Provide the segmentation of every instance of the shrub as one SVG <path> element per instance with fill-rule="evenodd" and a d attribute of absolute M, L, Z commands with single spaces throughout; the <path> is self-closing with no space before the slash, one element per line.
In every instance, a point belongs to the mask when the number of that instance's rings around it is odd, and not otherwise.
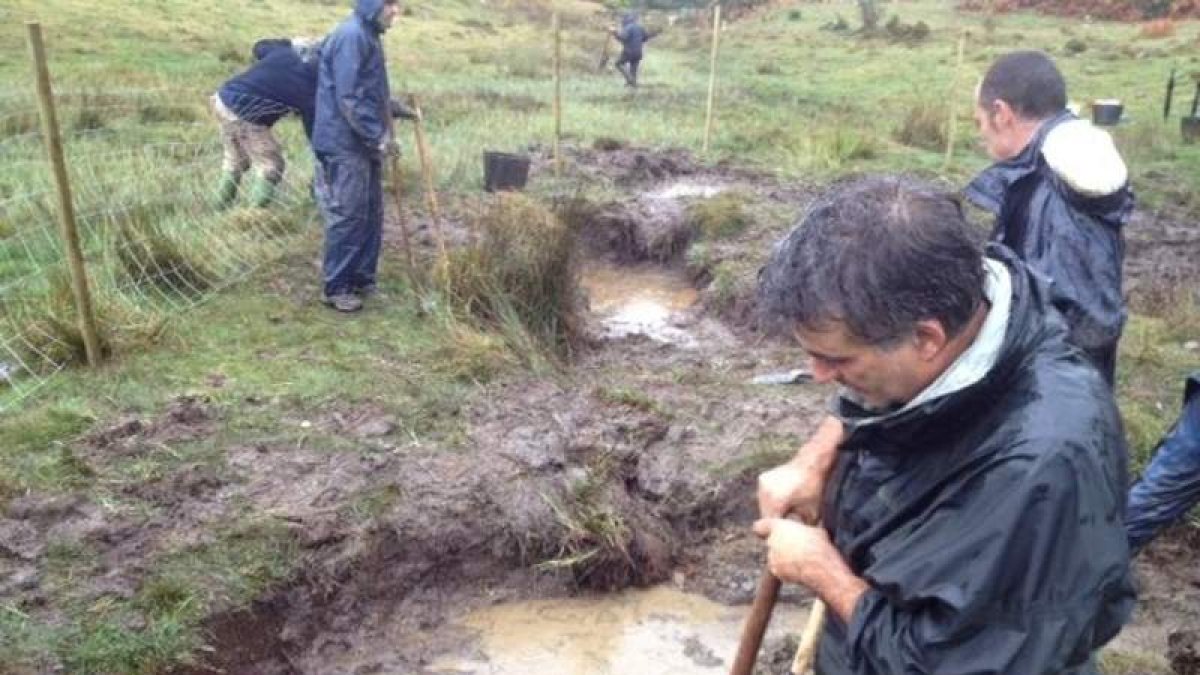
<path fill-rule="evenodd" d="M 909 146 L 934 151 L 945 149 L 947 139 L 947 122 L 945 108 L 932 101 L 917 101 L 908 106 L 904 117 L 893 135 L 897 141 Z"/>
<path fill-rule="evenodd" d="M 727 192 L 692 204 L 687 208 L 687 219 L 690 226 L 704 239 L 711 240 L 733 237 L 744 231 L 753 221 L 745 210 L 745 198 L 738 193 Z"/>
<path fill-rule="evenodd" d="M 544 345 L 559 349 L 571 347 L 581 334 L 579 322 L 574 233 L 550 211 L 529 197 L 515 193 L 500 195 L 477 219 L 473 229 L 477 234 L 476 241 L 449 254 L 442 284 L 451 302 L 465 313 L 502 328 L 512 328 L 513 321 Z"/>

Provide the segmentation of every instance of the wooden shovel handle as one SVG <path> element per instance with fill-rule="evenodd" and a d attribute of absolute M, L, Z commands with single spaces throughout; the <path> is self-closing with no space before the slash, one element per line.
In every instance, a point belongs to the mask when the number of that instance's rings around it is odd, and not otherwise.
<path fill-rule="evenodd" d="M 819 639 L 823 631 L 827 609 L 826 604 L 818 598 L 813 603 L 804 631 L 801 636 L 799 645 L 792 664 L 791 673 L 795 675 L 805 675 L 811 666 L 817 649 Z"/>
<path fill-rule="evenodd" d="M 755 663 L 775 605 L 779 596 L 781 582 L 765 567 L 750 612 L 744 626 L 737 654 L 730 675 L 752 675 Z"/>

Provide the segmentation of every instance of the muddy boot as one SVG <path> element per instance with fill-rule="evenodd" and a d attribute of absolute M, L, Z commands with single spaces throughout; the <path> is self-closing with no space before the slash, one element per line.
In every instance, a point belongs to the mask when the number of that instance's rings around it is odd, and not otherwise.
<path fill-rule="evenodd" d="M 265 179 L 259 178 L 255 182 L 251 190 L 250 199 L 251 206 L 258 208 L 268 208 L 274 200 L 276 189 L 276 182 Z"/>
<path fill-rule="evenodd" d="M 240 176 L 228 172 L 224 172 L 219 180 L 216 192 L 215 200 L 215 204 L 218 209 L 225 209 L 231 206 L 237 198 Z"/>

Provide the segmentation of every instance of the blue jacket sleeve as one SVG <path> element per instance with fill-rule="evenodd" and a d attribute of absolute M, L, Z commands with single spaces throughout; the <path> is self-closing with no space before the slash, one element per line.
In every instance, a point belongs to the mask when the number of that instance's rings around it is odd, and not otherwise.
<path fill-rule="evenodd" d="M 972 507 L 939 516 L 929 535 L 914 532 L 909 550 L 892 552 L 897 559 L 868 580 L 873 587 L 859 600 L 847 630 L 847 662 L 858 672 L 898 675 L 943 673 L 1056 675 L 1093 672 L 1090 652 L 1116 634 L 1132 606 L 1132 591 L 1119 583 L 1128 560 L 1121 529 L 1112 523 L 1121 516 L 1119 500 L 1079 485 L 1106 485 L 1111 481 L 1090 458 L 1070 455 L 1097 451 L 1080 447 L 1033 467 L 1018 487 L 1005 479 L 1014 476 L 1005 470 L 969 487 Z M 1105 610 L 1115 595 L 1129 595 L 1116 615 Z"/>
<path fill-rule="evenodd" d="M 385 109 L 385 102 L 379 99 L 378 88 L 370 81 L 366 61 L 372 46 L 365 36 L 359 35 L 339 42 L 336 52 L 331 59 L 335 94 L 339 113 L 367 148 L 377 148 L 384 139 L 388 128 L 380 113 Z"/>

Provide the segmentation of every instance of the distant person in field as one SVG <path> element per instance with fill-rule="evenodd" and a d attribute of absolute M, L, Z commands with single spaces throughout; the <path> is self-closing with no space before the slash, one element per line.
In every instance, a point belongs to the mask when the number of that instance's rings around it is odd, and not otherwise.
<path fill-rule="evenodd" d="M 998 218 L 990 238 L 1012 249 L 1036 271 L 1051 279 L 1055 307 L 1065 315 L 1070 331 L 1069 341 L 1088 355 L 1111 386 L 1114 382 L 1118 342 L 1127 316 L 1122 294 L 1123 229 L 1135 205 L 1128 179 L 1128 171 L 1109 134 L 1067 111 L 1066 83 L 1050 57 L 1039 51 L 1021 51 L 1002 56 L 992 64 L 979 86 L 975 116 L 987 153 L 997 162 L 968 184 L 966 197 Z"/>
<path fill-rule="evenodd" d="M 358 0 L 351 16 L 342 22 L 326 39 L 320 57 L 313 147 L 319 162 L 318 193 L 325 221 L 322 301 L 339 312 L 354 312 L 363 308 L 362 298 L 376 293 L 378 260 L 382 242 L 383 210 L 382 165 L 385 158 L 400 151 L 393 135 L 388 78 L 381 37 L 401 13 L 397 0 Z"/>
<path fill-rule="evenodd" d="M 1200 370 L 1191 374 L 1185 385 L 1183 410 L 1177 422 L 1160 442 L 1152 460 L 1141 478 L 1130 491 L 1126 514 L 1126 528 L 1131 548 L 1136 554 L 1167 526 L 1178 521 L 1200 503 Z"/>
<path fill-rule="evenodd" d="M 212 110 L 219 124 L 223 149 L 222 173 L 217 190 L 217 204 L 223 208 L 234 204 L 244 173 L 253 166 L 256 174 L 249 201 L 252 206 L 264 207 L 270 204 L 286 167 L 280 143 L 272 131 L 274 124 L 287 114 L 298 114 L 306 134 L 311 140 L 314 121 L 319 40 L 260 39 L 252 48 L 254 63 L 245 71 L 227 80 L 211 98 Z"/>
<path fill-rule="evenodd" d="M 658 32 L 649 32 L 639 24 L 637 13 L 629 12 L 622 16 L 622 26 L 618 29 L 612 29 L 611 34 L 622 44 L 622 50 L 615 66 L 625 79 L 627 86 L 632 87 L 637 87 L 639 65 L 643 57 L 643 44 L 655 36 Z"/>

